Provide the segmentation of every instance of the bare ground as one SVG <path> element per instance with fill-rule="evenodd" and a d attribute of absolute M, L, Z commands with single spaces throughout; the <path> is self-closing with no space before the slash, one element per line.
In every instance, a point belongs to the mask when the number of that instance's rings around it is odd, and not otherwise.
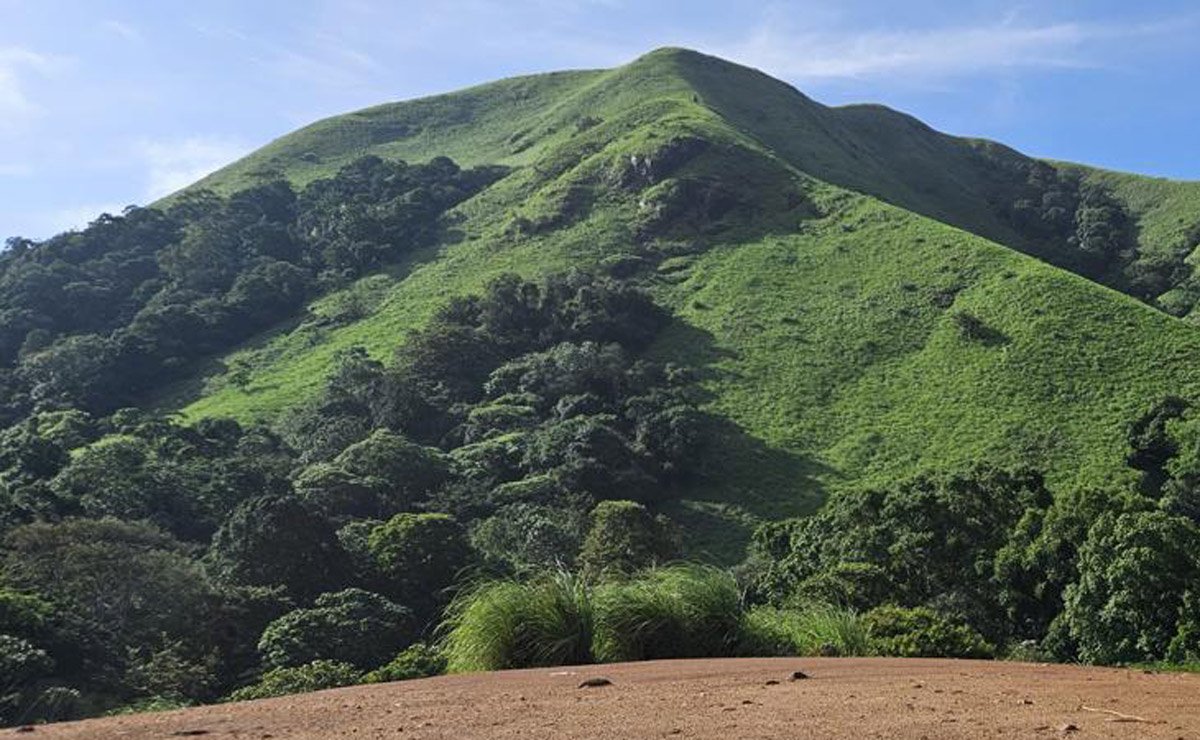
<path fill-rule="evenodd" d="M 1200 676 L 1071 666 L 947 660 L 789 658 L 664 661 L 459 675 L 390 684 L 346 688 L 281 698 L 37 727 L 24 738 L 159 738 L 182 737 L 241 738 L 612 738 L 969 738 L 992 737 L 1051 738 L 1200 738 Z M 612 685 L 580 688 L 583 680 L 606 676 Z M 797 669 L 810 677 L 791 681 Z"/>

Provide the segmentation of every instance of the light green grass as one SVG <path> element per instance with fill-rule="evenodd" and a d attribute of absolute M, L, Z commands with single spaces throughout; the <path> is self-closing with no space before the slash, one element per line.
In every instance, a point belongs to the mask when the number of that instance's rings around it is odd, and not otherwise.
<path fill-rule="evenodd" d="M 443 628 L 445 635 L 441 646 L 450 673 L 586 663 L 592 662 L 593 608 L 590 589 L 581 580 L 567 573 L 557 573 L 526 582 L 508 580 L 487 582 L 457 598 L 450 608 Z"/>
<path fill-rule="evenodd" d="M 865 656 L 873 653 L 870 637 L 861 618 L 854 612 L 834 606 L 815 604 L 803 608 L 781 609 L 763 606 L 748 609 L 743 618 L 742 635 L 744 654 L 771 656 L 813 656 L 817 655 L 846 656 Z"/>

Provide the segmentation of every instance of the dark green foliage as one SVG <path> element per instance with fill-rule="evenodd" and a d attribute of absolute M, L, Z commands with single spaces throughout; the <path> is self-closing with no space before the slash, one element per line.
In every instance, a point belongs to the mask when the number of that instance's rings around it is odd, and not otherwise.
<path fill-rule="evenodd" d="M 228 696 L 230 701 L 243 701 L 310 692 L 356 684 L 361 680 L 361 672 L 350 664 L 335 661 L 319 660 L 302 666 L 273 669 L 264 674 L 257 683 L 238 689 Z"/>
<path fill-rule="evenodd" d="M 1061 493 L 1050 506 L 1028 508 L 1005 544 L 995 555 L 994 576 L 998 599 L 1015 638 L 1038 640 L 1046 635 L 1063 610 L 1063 591 L 1078 579 L 1078 554 L 1091 526 L 1104 515 L 1149 509 L 1151 502 L 1126 492 L 1088 489 Z"/>
<path fill-rule="evenodd" d="M 444 674 L 447 668 L 447 659 L 436 646 L 425 643 L 415 643 L 399 653 L 388 663 L 366 674 L 363 678 L 363 683 L 380 683 L 424 678 Z"/>
<path fill-rule="evenodd" d="M 867 612 L 862 618 L 873 648 L 881 655 L 903 657 L 939 657 L 988 658 L 994 655 L 996 649 L 977 632 L 959 620 L 923 607 L 905 608 L 886 604 Z"/>
<path fill-rule="evenodd" d="M 1086 662 L 1104 663 L 1160 660 L 1165 657 L 1173 640 L 1180 632 L 1181 618 L 1187 618 L 1183 626 L 1190 629 L 1194 616 L 1183 612 L 1184 607 L 1194 605 L 1196 588 L 1200 587 L 1200 532 L 1190 520 L 1160 512 L 1137 512 L 1117 515 L 1106 514 L 1094 522 L 1079 555 L 1079 581 L 1066 589 L 1063 617 L 1067 630 L 1078 645 L 1079 657 Z"/>
<path fill-rule="evenodd" d="M 220 607 L 217 595 L 200 568 L 181 544 L 152 526 L 106 519 L 66 521 L 58 524 L 30 524 L 12 530 L 5 536 L 0 564 L 5 582 L 35 595 L 53 608 L 44 621 L 32 619 L 29 605 L 19 606 L 16 621 L 25 623 L 26 633 L 48 651 L 55 664 L 55 675 L 62 680 L 86 682 L 112 694 L 127 695 L 138 690 L 126 678 L 129 661 L 140 650 L 164 641 L 186 640 L 193 655 L 204 655 L 213 649 L 216 637 L 201 627 L 215 622 Z"/>
<path fill-rule="evenodd" d="M 322 289 L 397 260 L 428 241 L 438 231 L 441 214 L 496 178 L 496 169 L 463 171 L 444 157 L 416 166 L 366 156 L 297 193 L 282 180 L 243 190 L 225 199 L 202 191 L 183 195 L 165 209 L 144 208 L 98 219 L 86 229 L 8 251 L 0 262 L 0 310 L 5 330 L 0 335 L 0 368 L 19 390 L 5 401 L 10 415 L 30 409 L 71 406 L 107 413 L 176 377 L 199 358 L 231 346 L 293 314 L 304 302 Z"/>
<path fill-rule="evenodd" d="M 471 530 L 471 544 L 485 558 L 508 572 L 527 574 L 566 568 L 573 562 L 582 542 L 587 518 L 574 507 L 559 507 L 526 503 L 504 505 L 491 516 L 481 521 Z"/>
<path fill-rule="evenodd" d="M 1131 450 L 1126 459 L 1127 465 L 1143 472 L 1142 487 L 1144 494 L 1155 496 L 1160 494 L 1168 477 L 1167 466 L 1170 460 L 1178 454 L 1178 442 L 1169 434 L 1168 425 L 1173 421 L 1182 418 L 1190 405 L 1182 398 L 1171 396 L 1163 399 L 1130 425 L 1128 435 Z"/>
<path fill-rule="evenodd" d="M 578 566 L 583 577 L 594 580 L 631 574 L 639 570 L 662 564 L 679 557 L 680 553 L 679 535 L 670 521 L 661 515 L 655 516 L 640 504 L 630 501 L 602 501 L 590 513 L 588 531 L 579 554 Z"/>
<path fill-rule="evenodd" d="M 39 693 L 37 687 L 40 681 L 51 676 L 55 663 L 46 652 L 24 639 L 0 632 L 0 725 L 7 726 L 27 718 L 33 709 Z"/>
<path fill-rule="evenodd" d="M 595 595 L 595 657 L 603 662 L 675 658 L 727 656 L 734 652 L 739 638 L 743 606 L 739 590 L 732 576 L 718 569 L 685 565 L 646 570 L 629 581 L 610 581 L 597 587 Z"/>
<path fill-rule="evenodd" d="M 1004 546 L 1028 508 L 1049 506 L 1051 499 L 1039 475 L 1028 471 L 1010 472 L 981 468 L 955 475 L 918 477 L 890 488 L 852 492 L 832 499 L 819 514 L 788 526 L 761 531 L 755 545 L 769 560 L 772 552 L 777 556 L 761 587 L 780 601 L 803 591 L 828 589 L 830 579 L 849 581 L 843 586 L 855 607 L 877 606 L 871 598 L 885 598 L 905 606 L 929 606 L 964 617 L 986 633 L 1002 634 L 1005 629 L 991 582 L 997 550 Z M 861 569 L 847 571 L 846 563 L 861 563 L 882 568 L 882 573 Z M 881 582 L 888 585 L 881 595 Z"/>
<path fill-rule="evenodd" d="M 452 595 L 449 591 L 464 574 L 464 570 L 472 564 L 474 556 L 465 529 L 450 516 L 443 514 L 399 514 L 371 531 L 368 540 L 369 549 L 377 564 L 388 594 L 412 608 L 420 619 L 431 619 L 438 608 L 448 602 Z"/>
<path fill-rule="evenodd" d="M 209 567 L 216 576 L 231 583 L 259 586 L 281 586 L 303 603 L 322 593 L 344 587 L 351 580 L 350 561 L 331 526 L 325 519 L 294 499 L 276 496 L 251 499 L 239 505 L 215 534 L 208 556 Z"/>
<path fill-rule="evenodd" d="M 343 591 L 323 594 L 316 599 L 312 607 L 293 611 L 272 622 L 264 631 L 258 645 L 265 668 L 295 667 L 322 659 L 338 660 L 352 664 L 361 670 L 376 668 L 410 643 L 416 635 L 413 615 L 406 609 L 376 594 L 358 589 L 348 589 Z"/>

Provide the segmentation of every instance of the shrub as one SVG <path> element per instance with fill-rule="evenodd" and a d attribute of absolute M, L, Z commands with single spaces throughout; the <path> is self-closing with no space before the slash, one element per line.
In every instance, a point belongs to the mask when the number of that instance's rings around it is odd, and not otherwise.
<path fill-rule="evenodd" d="M 650 659 L 730 655 L 735 649 L 742 617 L 742 600 L 737 584 L 730 574 L 714 568 L 689 565 L 678 565 L 649 570 L 631 581 L 607 583 L 597 588 L 595 597 L 596 625 L 594 652 L 598 659 L 605 662 Z"/>
<path fill-rule="evenodd" d="M 583 582 L 568 573 L 560 573 L 524 583 L 509 580 L 486 583 L 456 599 L 447 611 L 447 619 L 443 626 L 447 633 L 442 646 L 449 672 L 479 671 L 554 665 L 588 663 L 592 661 L 593 616 L 590 594 Z"/>
<path fill-rule="evenodd" d="M 579 566 L 584 577 L 590 579 L 624 575 L 670 560 L 678 555 L 679 547 L 676 534 L 669 520 L 661 516 L 655 517 L 642 504 L 624 500 L 601 501 L 590 513 L 590 526 L 580 551 Z"/>
<path fill-rule="evenodd" d="M 858 656 L 871 654 L 871 643 L 863 619 L 853 611 L 823 604 L 817 604 L 797 609 L 781 609 L 770 607 L 757 607 L 750 610 L 743 617 L 739 650 L 741 654 L 760 656 L 818 655 L 837 656 Z"/>
<path fill-rule="evenodd" d="M 446 672 L 447 659 L 437 647 L 426 643 L 416 643 L 403 650 L 389 663 L 367 674 L 363 679 L 365 683 L 379 683 L 406 680 L 436 676 Z"/>
<path fill-rule="evenodd" d="M 449 515 L 429 513 L 423 514 L 403 513 L 397 515 L 372 531 L 368 538 L 368 547 L 388 585 L 386 594 L 412 606 L 421 618 L 429 617 L 444 603 L 445 593 L 455 582 L 461 573 L 471 562 L 472 554 L 465 529 Z"/>
<path fill-rule="evenodd" d="M 311 608 L 294 610 L 269 624 L 263 633 L 258 646 L 265 665 L 272 668 L 304 665 L 319 659 L 336 659 L 366 670 L 376 667 L 414 639 L 416 633 L 412 612 L 377 594 L 353 588 L 320 596 Z"/>
<path fill-rule="evenodd" d="M 977 632 L 967 625 L 938 612 L 924 607 L 908 608 L 885 604 L 868 612 L 862 617 L 873 647 L 881 655 L 903 657 L 946 657 L 985 658 L 994 656 L 995 649 Z"/>
<path fill-rule="evenodd" d="M 1179 624 L 1181 612 L 1196 602 L 1189 594 L 1200 580 L 1200 532 L 1190 520 L 1162 512 L 1137 512 L 1118 515 L 1106 514 L 1093 524 L 1079 555 L 1079 580 L 1067 588 L 1064 598 L 1065 608 L 1062 617 L 1078 647 L 1079 658 L 1092 664 L 1159 660 L 1168 653 L 1187 653 L 1189 624 Z"/>
<path fill-rule="evenodd" d="M 309 692 L 355 684 L 359 681 L 360 675 L 357 669 L 350 664 L 326 660 L 317 660 L 305 665 L 294 667 L 278 668 L 264 673 L 257 683 L 234 691 L 228 698 L 233 701 L 242 701 Z"/>

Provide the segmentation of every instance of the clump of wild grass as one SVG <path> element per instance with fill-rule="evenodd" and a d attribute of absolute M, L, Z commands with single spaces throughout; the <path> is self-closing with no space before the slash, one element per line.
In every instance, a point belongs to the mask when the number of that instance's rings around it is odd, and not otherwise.
<path fill-rule="evenodd" d="M 740 651 L 745 654 L 773 656 L 802 655 L 858 656 L 871 654 L 872 648 L 869 632 L 861 617 L 851 610 L 824 604 L 812 604 L 801 607 L 782 609 L 771 607 L 754 607 L 743 616 Z"/>
<path fill-rule="evenodd" d="M 461 595 L 450 607 L 443 628 L 447 631 L 442 644 L 448 672 L 486 671 L 514 668 L 587 663 L 592 662 L 593 616 L 590 590 L 582 581 L 569 573 L 560 572 L 525 582 L 506 580 L 485 583 Z"/>
<path fill-rule="evenodd" d="M 675 565 L 647 570 L 633 579 L 602 584 L 595 591 L 595 637 L 592 650 L 598 660 L 605 662 L 687 657 L 712 657 L 732 654 L 736 646 L 742 612 L 741 594 L 732 576 L 716 568 L 691 565 Z"/>

